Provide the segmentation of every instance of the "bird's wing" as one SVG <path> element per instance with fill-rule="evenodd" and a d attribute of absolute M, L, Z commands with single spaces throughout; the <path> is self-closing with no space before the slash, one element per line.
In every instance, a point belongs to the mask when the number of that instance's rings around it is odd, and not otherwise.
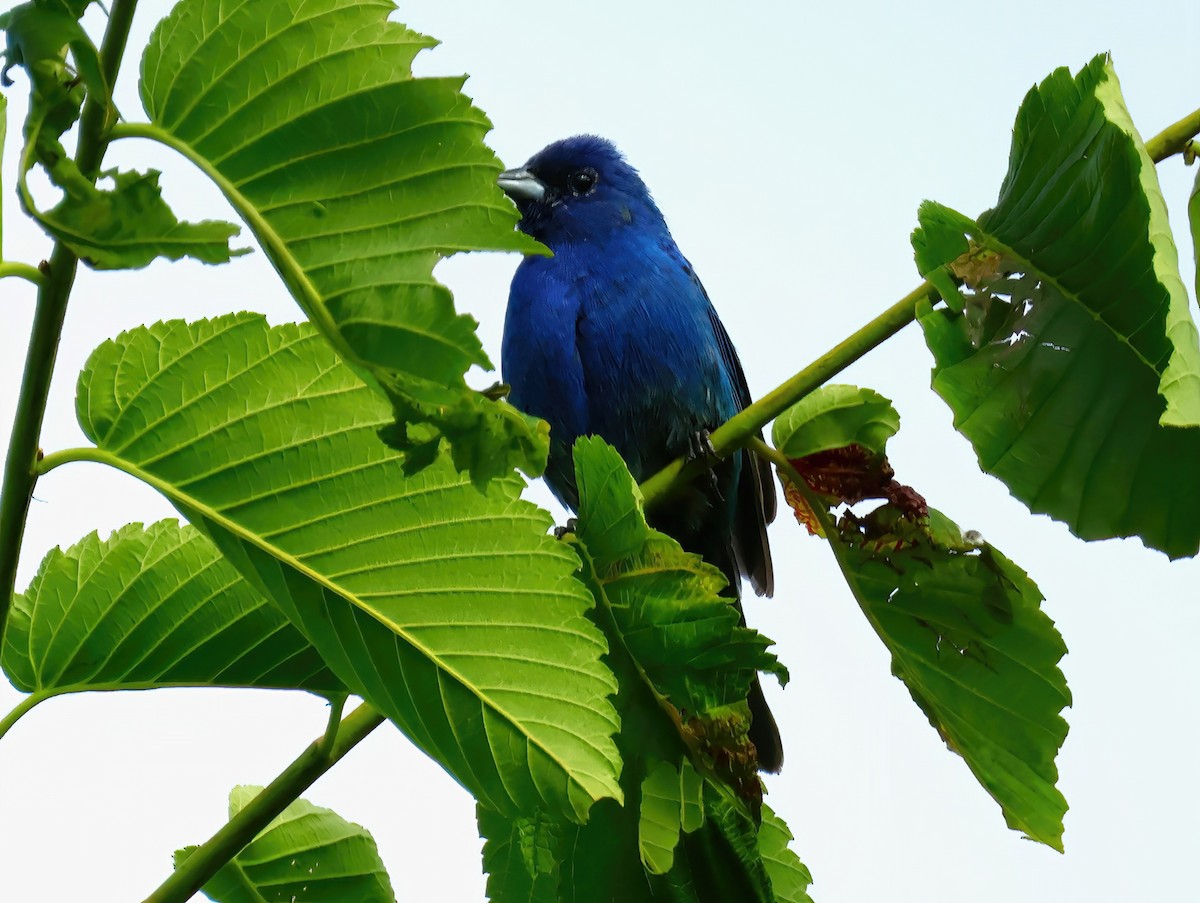
<path fill-rule="evenodd" d="M 748 575 L 756 594 L 769 596 L 774 593 L 773 568 L 765 526 L 776 517 L 776 498 L 769 462 L 744 450 L 738 489 L 738 503 L 735 514 L 734 552 L 743 573 Z M 724 326 L 698 278 L 691 274 L 707 301 L 710 321 L 726 371 L 733 387 L 739 412 L 750 405 L 752 401 L 740 359 Z"/>

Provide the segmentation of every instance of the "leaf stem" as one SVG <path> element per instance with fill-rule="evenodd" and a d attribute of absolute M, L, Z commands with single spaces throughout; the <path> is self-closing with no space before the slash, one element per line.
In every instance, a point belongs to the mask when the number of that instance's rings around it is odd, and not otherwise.
<path fill-rule="evenodd" d="M 1200 134 L 1200 109 L 1197 109 L 1145 142 L 1146 149 L 1151 158 L 1157 163 L 1184 151 L 1190 140 Z"/>
<path fill-rule="evenodd" d="M 99 449 L 84 446 L 60 450 L 43 456 L 35 464 L 34 471 L 37 476 L 42 476 L 57 467 L 67 463 L 78 462 L 108 463 L 104 461 L 98 461 L 96 457 Z"/>
<path fill-rule="evenodd" d="M 38 268 L 28 264 L 17 262 L 0 262 L 0 279 L 7 278 L 20 278 L 40 287 L 46 282 L 45 276 Z"/>
<path fill-rule="evenodd" d="M 321 741 L 322 749 L 331 750 L 335 745 L 345 704 L 348 698 L 347 694 L 341 694 L 329 697 L 330 709 L 325 733 Z"/>
<path fill-rule="evenodd" d="M 939 297 L 930 282 L 924 282 L 871 321 L 778 387 L 743 410 L 711 434 L 713 450 L 722 457 L 746 445 L 768 423 L 789 407 L 898 332 L 915 319 L 918 302 L 926 299 L 935 300 Z M 693 470 L 703 466 L 680 457 L 640 485 L 647 508 L 651 507 L 664 499 L 693 476 Z"/>
<path fill-rule="evenodd" d="M 15 417 L 0 487 L 0 638 L 3 634 L 14 589 L 22 539 L 36 478 L 38 440 L 45 413 L 48 392 L 68 302 L 79 260 L 65 245 L 55 242 L 49 261 L 47 275 L 41 279 Z M 108 98 L 87 97 L 81 115 L 75 161 L 83 173 L 93 177 L 100 164 L 106 145 L 102 132 L 107 114 Z M 114 84 L 124 52 L 137 0 L 115 0 L 101 46 L 101 68 L 108 84 Z"/>
<path fill-rule="evenodd" d="M 17 721 L 40 703 L 56 694 L 39 691 L 25 697 L 0 720 L 0 740 L 4 737 Z"/>
<path fill-rule="evenodd" d="M 382 714 L 364 703 L 335 725 L 333 742 L 326 745 L 331 730 L 313 742 L 274 780 L 205 842 L 194 850 L 158 888 L 145 898 L 144 903 L 183 903 L 197 893 L 225 864 L 231 860 L 310 786 L 385 720 Z"/>

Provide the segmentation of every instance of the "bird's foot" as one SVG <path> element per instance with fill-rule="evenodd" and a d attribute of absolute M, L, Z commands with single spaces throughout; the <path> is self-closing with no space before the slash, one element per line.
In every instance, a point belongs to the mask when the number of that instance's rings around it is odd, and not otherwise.
<path fill-rule="evenodd" d="M 723 498 L 715 469 L 722 459 L 716 452 L 711 439 L 710 430 L 702 428 L 689 436 L 686 456 L 689 462 L 695 462 L 703 467 L 702 478 L 708 481 L 714 495 L 719 499 Z"/>
<path fill-rule="evenodd" d="M 577 532 L 578 524 L 577 518 L 572 517 L 562 526 L 556 526 L 554 529 L 554 535 L 556 539 L 561 540 L 566 536 Z"/>

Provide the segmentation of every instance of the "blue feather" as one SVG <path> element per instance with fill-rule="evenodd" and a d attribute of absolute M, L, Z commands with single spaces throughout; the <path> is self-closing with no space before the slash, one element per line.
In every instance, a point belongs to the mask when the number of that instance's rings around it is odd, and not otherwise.
<path fill-rule="evenodd" d="M 664 219 L 641 178 L 607 139 L 582 135 L 551 144 L 520 169 L 501 174 L 500 184 L 519 205 L 522 229 L 553 249 L 554 257 L 526 257 L 517 269 L 511 288 L 502 349 L 502 368 L 513 405 L 550 423 L 552 441 L 546 481 L 563 503 L 574 510 L 578 501 L 570 455 L 576 437 L 597 434 L 618 449 L 636 479 L 642 481 L 693 447 L 697 436 L 722 424 L 751 402 L 739 358 L 705 290 L 671 236 Z M 700 480 L 652 514 L 651 523 L 723 570 L 736 600 L 742 578 L 747 576 L 758 593 L 771 594 L 774 585 L 765 527 L 775 515 L 775 496 L 769 468 L 741 451 L 715 466 L 712 482 Z M 751 692 L 752 734 L 762 767 L 776 772 L 782 763 L 782 749 L 775 724 L 756 680 Z"/>

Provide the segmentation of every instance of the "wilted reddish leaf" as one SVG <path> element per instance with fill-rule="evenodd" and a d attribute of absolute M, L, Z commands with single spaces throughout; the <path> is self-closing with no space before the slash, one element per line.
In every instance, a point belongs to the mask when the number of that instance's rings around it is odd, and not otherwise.
<path fill-rule="evenodd" d="M 819 496 L 831 509 L 843 504 L 853 504 L 871 498 L 885 499 L 912 521 L 919 521 L 929 516 L 925 499 L 912 488 L 897 482 L 886 456 L 877 455 L 857 444 L 821 452 L 791 460 L 791 464 L 804 479 L 810 490 Z M 818 521 L 803 495 L 786 476 L 781 474 L 786 500 L 793 509 L 799 522 L 813 535 L 822 535 Z"/>

